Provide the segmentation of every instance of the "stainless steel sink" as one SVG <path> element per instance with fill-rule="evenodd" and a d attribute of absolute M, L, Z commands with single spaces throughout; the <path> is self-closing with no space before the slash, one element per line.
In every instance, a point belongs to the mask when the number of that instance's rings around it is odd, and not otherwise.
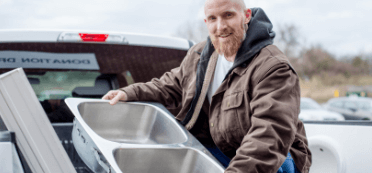
<path fill-rule="evenodd" d="M 103 104 L 99 102 L 83 102 L 78 107 L 80 114 L 83 119 L 93 131 L 103 138 L 111 141 L 118 142 L 145 144 L 173 144 L 186 142 L 186 135 L 182 129 L 177 124 L 173 122 L 171 117 L 162 116 L 162 113 L 152 106 L 126 103 L 122 103 L 112 106 L 108 104 Z"/>
<path fill-rule="evenodd" d="M 133 149 L 124 148 L 120 149 L 116 149 L 114 152 L 114 157 L 121 170 L 124 172 L 133 173 L 151 172 L 152 173 L 193 173 L 220 172 L 220 168 L 215 164 L 213 164 L 213 160 L 206 155 L 201 153 L 201 151 L 195 149 L 189 148 L 151 148 Z"/>
<path fill-rule="evenodd" d="M 187 173 L 195 172 L 208 173 L 215 173 L 224 172 L 224 168 L 203 145 L 175 120 L 173 115 L 166 110 L 161 104 L 145 102 L 121 102 L 113 106 L 108 103 L 108 101 L 99 99 L 89 99 L 69 98 L 64 101 L 75 116 L 74 125 L 72 135 L 73 143 L 79 155 L 89 168 L 94 172 L 113 173 L 127 172 L 131 173 L 135 172 L 144 173 L 148 172 L 155 173 L 172 173 L 176 172 Z"/>

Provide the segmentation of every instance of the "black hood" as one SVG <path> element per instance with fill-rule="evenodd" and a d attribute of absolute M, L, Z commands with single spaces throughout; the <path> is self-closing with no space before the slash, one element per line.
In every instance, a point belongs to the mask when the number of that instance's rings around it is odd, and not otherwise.
<path fill-rule="evenodd" d="M 232 68 L 229 71 L 226 76 L 231 73 L 233 69 L 241 65 L 246 66 L 255 55 L 261 51 L 261 49 L 269 45 L 273 44 L 273 40 L 275 36 L 275 32 L 272 30 L 273 26 L 269 19 L 265 13 L 261 8 L 252 8 L 252 16 L 250 21 L 248 24 L 248 29 L 246 33 L 246 37 L 238 51 Z M 191 106 L 185 118 L 181 123 L 185 126 L 190 120 L 194 111 L 196 103 L 200 95 L 205 75 L 209 60 L 212 54 L 215 50 L 209 36 L 207 42 L 201 54 L 200 60 L 198 64 L 197 70 L 196 89 L 196 93 L 192 101 Z"/>

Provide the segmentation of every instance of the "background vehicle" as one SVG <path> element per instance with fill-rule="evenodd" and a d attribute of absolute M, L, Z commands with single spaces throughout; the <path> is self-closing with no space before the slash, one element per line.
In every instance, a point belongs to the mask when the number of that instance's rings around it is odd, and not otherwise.
<path fill-rule="evenodd" d="M 340 97 L 338 98 L 333 98 L 328 101 L 324 106 L 326 109 L 332 111 L 341 113 L 345 118 L 347 120 L 372 120 L 372 100 L 371 98 L 359 97 Z"/>
<path fill-rule="evenodd" d="M 334 112 L 329 111 L 323 108 L 316 102 L 312 99 L 310 98 L 306 98 L 302 97 L 301 99 L 301 103 L 300 107 L 301 111 L 300 112 L 299 117 L 302 121 L 307 120 L 316 120 L 321 121 L 326 120 L 341 121 L 345 120 L 343 116 L 341 114 Z"/>

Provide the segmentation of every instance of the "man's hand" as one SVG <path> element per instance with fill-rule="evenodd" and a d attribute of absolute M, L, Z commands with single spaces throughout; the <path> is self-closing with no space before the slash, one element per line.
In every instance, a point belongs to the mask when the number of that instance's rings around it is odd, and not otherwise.
<path fill-rule="evenodd" d="M 102 99 L 107 100 L 112 100 L 109 102 L 111 105 L 115 105 L 119 100 L 126 101 L 127 97 L 127 95 L 124 91 L 118 90 L 112 90 L 107 93 L 107 94 L 102 97 Z"/>

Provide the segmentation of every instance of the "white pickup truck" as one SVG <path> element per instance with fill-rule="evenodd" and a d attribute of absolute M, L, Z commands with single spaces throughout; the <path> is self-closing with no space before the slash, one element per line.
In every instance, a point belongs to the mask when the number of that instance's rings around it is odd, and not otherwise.
<path fill-rule="evenodd" d="M 159 77 L 165 72 L 179 65 L 194 42 L 182 39 L 125 33 L 117 33 L 89 31 L 0 30 L 0 74 L 7 72 L 15 68 L 22 67 L 29 84 L 36 95 L 35 100 L 43 112 L 52 124 L 50 129 L 54 129 L 60 142 L 54 145 L 63 145 L 67 160 L 71 161 L 73 168 L 76 172 L 93 172 L 90 164 L 82 161 L 75 149 L 71 135 L 76 125 L 73 121 L 74 115 L 63 100 L 70 97 L 87 98 L 99 98 L 108 91 L 137 82 L 145 82 L 154 77 Z M 314 173 L 343 172 L 353 173 L 358 172 L 370 172 L 372 168 L 372 154 L 370 133 L 372 129 L 372 122 L 368 121 L 305 121 L 305 128 L 313 158 L 310 172 Z M 1 120 L 0 122 L 0 153 L 0 172 L 38 172 L 35 166 L 39 162 L 31 162 L 24 158 L 26 148 L 20 148 L 22 141 L 17 133 L 10 133 Z M 106 159 L 102 158 L 102 154 L 94 150 L 94 156 L 98 160 L 99 168 L 93 168 L 98 172 L 115 172 Z M 3 118 L 6 113 L 4 106 L 8 108 L 12 98 L 5 96 L 2 89 L 7 89 L 3 83 L 0 88 L 4 102 L 0 102 L 0 114 Z M 173 147 L 198 148 L 203 151 L 195 141 L 186 140 L 182 145 L 168 144 Z M 187 159 L 180 161 L 182 166 L 190 164 L 195 166 L 199 162 L 191 162 Z M 201 172 L 204 168 L 200 166 L 187 172 Z M 163 165 L 168 169 L 154 168 L 148 170 L 173 170 L 173 167 Z M 87 139 L 85 139 L 79 130 L 79 139 L 85 143 Z M 126 162 L 122 164 L 130 166 L 137 162 Z M 40 167 L 41 172 L 51 172 L 45 169 Z M 12 152 L 7 148 L 11 148 L 9 143 L 13 144 Z M 41 134 L 40 139 L 48 141 Z M 14 124 L 21 129 L 22 124 Z M 18 155 L 21 161 L 8 158 L 18 158 Z M 99 134 L 105 132 L 99 131 L 94 131 Z M 43 164 L 49 167 L 46 160 Z M 189 158 L 198 159 L 193 155 Z M 55 135 L 53 130 L 49 135 Z M 30 105 L 27 109 L 33 109 Z M 145 162 L 151 165 L 151 161 Z M 29 138 L 25 135 L 25 140 Z M 119 168 L 124 172 L 124 168 Z"/>

